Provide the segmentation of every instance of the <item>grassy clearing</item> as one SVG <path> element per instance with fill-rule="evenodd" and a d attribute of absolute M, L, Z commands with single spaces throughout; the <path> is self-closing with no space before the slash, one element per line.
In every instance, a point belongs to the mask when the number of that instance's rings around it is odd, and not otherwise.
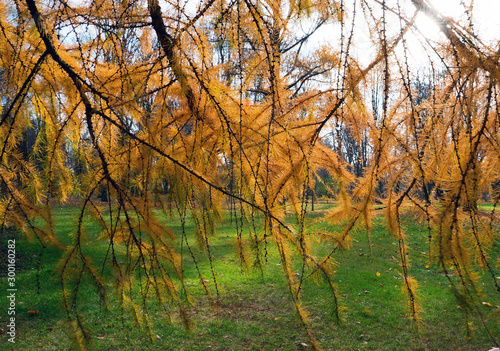
<path fill-rule="evenodd" d="M 313 333 L 325 350 L 487 350 L 494 346 L 478 316 L 469 317 L 473 335 L 467 335 L 465 327 L 465 312 L 458 304 L 443 273 L 427 260 L 427 233 L 424 225 L 410 217 L 404 217 L 404 226 L 409 241 L 411 264 L 411 275 L 418 280 L 420 301 L 423 311 L 421 328 L 417 331 L 407 317 L 406 298 L 402 293 L 397 241 L 387 233 L 382 217 L 377 217 L 371 231 L 371 251 L 364 230 L 358 230 L 353 236 L 353 244 L 351 249 L 334 254 L 337 263 L 335 279 L 341 299 L 342 319 L 340 324 L 335 323 L 332 311 L 331 295 L 321 281 L 315 283 L 309 280 L 304 287 L 303 301 L 310 315 Z M 96 288 L 84 280 L 80 297 L 80 310 L 84 318 L 91 342 L 89 346 L 91 350 L 305 350 L 310 348 L 309 341 L 298 321 L 277 254 L 270 244 L 264 271 L 242 267 L 235 252 L 235 230 L 228 219 L 218 228 L 217 236 L 211 239 L 211 251 L 214 257 L 216 278 L 222 304 L 213 307 L 204 293 L 190 257 L 186 255 L 184 261 L 186 282 L 192 298 L 192 305 L 187 311 L 191 325 L 190 331 L 184 327 L 178 309 L 164 310 L 153 300 L 141 306 L 148 309 L 148 319 L 139 324 L 129 314 L 118 307 L 118 301 L 110 295 L 106 309 L 100 302 Z M 17 239 L 17 303 L 16 318 L 17 332 L 15 345 L 8 343 L 6 334 L 0 335 L 2 350 L 73 350 L 71 327 L 61 302 L 61 284 L 54 268 L 64 252 L 56 248 L 45 249 L 39 266 L 40 246 Z M 500 304 L 499 295 L 488 288 L 485 284 L 484 303 L 478 307 L 493 335 L 500 335 L 500 321 L 494 311 Z M 69 244 L 76 224 L 77 209 L 73 207 L 60 207 L 55 212 L 57 234 L 65 244 Z M 331 232 L 339 229 L 321 221 L 322 210 L 329 205 L 322 205 L 308 218 L 307 229 L 310 233 Z M 215 296 L 215 288 L 206 254 L 196 246 L 195 240 L 190 237 L 203 277 Z M 85 249 L 97 263 L 104 257 L 107 247 L 106 241 L 90 241 Z M 334 244 L 324 237 L 313 249 L 320 253 L 327 253 Z M 91 238 L 98 239 L 99 229 L 89 217 L 85 228 Z M 4 298 L 0 302 L 1 325 L 5 329 L 8 304 Z M 164 218 L 175 231 L 180 231 L 180 221 Z M 194 223 L 187 222 L 186 233 L 193 233 Z M 2 273 L 1 286 L 5 292 L 6 278 Z M 3 236 L 1 246 L 8 239 Z"/>

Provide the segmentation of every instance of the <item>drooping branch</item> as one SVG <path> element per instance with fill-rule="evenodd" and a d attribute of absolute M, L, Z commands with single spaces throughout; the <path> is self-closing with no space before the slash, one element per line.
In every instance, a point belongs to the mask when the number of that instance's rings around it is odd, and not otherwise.
<path fill-rule="evenodd" d="M 168 33 L 164 22 L 162 16 L 161 8 L 157 0 L 148 0 L 148 7 L 152 22 L 152 24 L 162 48 L 169 62 L 169 66 L 180 85 L 182 92 L 186 99 L 191 112 L 197 120 L 203 120 L 203 117 L 198 109 L 195 94 L 189 82 L 186 74 L 183 70 L 177 53 L 176 52 L 176 41 L 179 40 Z M 212 5 L 213 1 L 208 3 L 205 12 Z"/>
<path fill-rule="evenodd" d="M 16 95 L 8 107 L 3 112 L 2 110 L 2 115 L 0 121 L 0 128 L 4 124 L 11 114 L 17 102 L 19 102 L 20 106 L 23 100 L 27 93 L 29 87 L 42 65 L 45 59 L 49 54 L 46 49 L 39 58 L 32 69 L 30 73 L 24 82 Z"/>

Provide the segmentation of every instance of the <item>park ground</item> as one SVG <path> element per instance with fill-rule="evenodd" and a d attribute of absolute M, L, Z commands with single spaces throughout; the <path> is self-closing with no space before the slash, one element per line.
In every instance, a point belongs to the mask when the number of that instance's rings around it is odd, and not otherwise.
<path fill-rule="evenodd" d="M 369 239 L 364 228 L 355 229 L 352 236 L 352 247 L 335 253 L 335 279 L 341 320 L 337 321 L 332 310 L 332 296 L 324 281 L 305 281 L 302 298 L 303 306 L 309 315 L 310 330 L 324 350 L 488 350 L 496 345 L 490 335 L 500 342 L 500 298 L 491 281 L 492 277 L 481 270 L 478 285 L 482 290 L 474 310 L 468 311 L 453 294 L 448 279 L 435 261 L 428 261 L 428 233 L 425 223 L 409 213 L 402 217 L 403 228 L 408 237 L 410 273 L 419 283 L 418 294 L 422 311 L 419 325 L 415 325 L 408 317 L 407 297 L 403 294 L 398 242 L 388 231 L 382 214 L 375 216 Z M 135 312 L 128 308 L 121 308 L 117 298 L 110 292 L 106 305 L 102 303 L 94 285 L 84 279 L 80 290 L 78 309 L 89 337 L 88 350 L 310 350 L 311 344 L 299 322 L 282 270 L 278 254 L 270 243 L 263 270 L 242 266 L 235 249 L 237 235 L 228 212 L 209 243 L 213 260 L 213 275 L 206 253 L 195 245 L 195 239 L 190 236 L 194 229 L 194 222 L 186 222 L 185 231 L 196 249 L 195 254 L 204 281 L 212 295 L 205 295 L 190 256 L 185 257 L 185 282 L 190 294 L 190 303 L 184 311 L 189 322 L 187 327 L 177 307 L 163 308 L 154 298 L 138 303 Z M 61 285 L 57 265 L 63 254 L 62 248 L 50 247 L 43 250 L 37 242 L 29 242 L 12 232 L 7 232 L 1 239 L 3 265 L 6 260 L 6 240 L 16 238 L 16 344 L 8 342 L 7 328 L 9 300 L 3 298 L 0 302 L 1 333 L 0 342 L 2 350 L 72 350 L 76 348 L 72 327 L 62 303 Z M 340 229 L 323 218 L 330 204 L 320 203 L 306 220 L 307 233 L 316 237 L 314 252 L 325 255 L 335 245 L 325 233 L 332 233 Z M 76 226 L 77 206 L 59 206 L 54 208 L 55 232 L 62 244 L 69 245 Z M 106 240 L 100 239 L 100 227 L 89 217 L 84 227 L 90 239 L 84 248 L 99 263 L 108 248 Z M 161 216 L 178 235 L 182 224 L 176 217 Z M 7 293 L 7 277 L 3 266 L 0 280 L 3 294 Z M 219 303 L 214 304 L 217 294 L 213 280 L 216 276 Z M 500 250 L 498 246 L 491 251 L 493 255 Z"/>

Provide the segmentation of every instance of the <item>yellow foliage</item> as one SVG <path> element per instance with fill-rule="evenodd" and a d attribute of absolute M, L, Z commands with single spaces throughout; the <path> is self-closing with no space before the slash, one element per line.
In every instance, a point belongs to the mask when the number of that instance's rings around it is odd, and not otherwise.
<path fill-rule="evenodd" d="M 426 1 L 412 1 L 417 11 L 410 15 L 375 1 L 364 1 L 361 9 L 336 1 L 319 0 L 212 2 L 201 3 L 195 15 L 171 2 L 166 7 L 157 0 L 116 2 L 102 0 L 52 8 L 35 0 L 18 3 L 0 0 L 0 207 L 3 223 L 15 226 L 43 243 L 56 242 L 51 213 L 54 204 L 78 203 L 80 209 L 67 253 L 60 263 L 61 280 L 67 285 L 89 273 L 97 286 L 105 286 L 95 267 L 110 267 L 123 302 L 139 322 L 142 311 L 130 299 L 138 286 L 168 297 L 186 315 L 179 296 L 186 292 L 175 283 L 184 281 L 182 263 L 187 255 L 194 263 L 205 291 L 220 296 L 210 245 L 224 216 L 231 216 L 237 232 L 235 250 L 242 264 L 253 262 L 263 270 L 269 244 L 277 248 L 299 316 L 307 331 L 307 316 L 299 297 L 306 278 L 326 279 L 336 302 L 335 287 L 331 280 L 335 251 L 349 249 L 354 231 L 365 230 L 370 241 L 371 222 L 383 212 L 387 227 L 399 244 L 400 261 L 413 319 L 418 321 L 417 284 L 409 275 L 408 245 L 400 218 L 405 211 L 417 217 L 427 228 L 429 251 L 451 279 L 463 278 L 465 292 L 475 293 L 476 265 L 494 275 L 493 250 L 499 241 L 496 212 L 481 210 L 482 200 L 499 203 L 500 164 L 498 51 L 460 23 L 440 16 Z M 407 46 L 419 10 L 434 18 L 447 39 L 443 42 L 423 41 L 423 49 L 437 53 L 439 60 L 429 57 L 429 73 L 416 72 Z M 335 245 L 332 251 L 316 258 L 311 249 L 315 234 L 308 233 L 306 214 L 320 196 L 332 200 L 325 219 L 341 228 L 324 236 Z M 103 228 L 99 239 L 110 244 L 105 261 L 93 264 L 81 248 L 96 239 L 84 230 L 88 213 Z M 369 64 L 355 53 L 358 35 L 366 29 L 375 49 Z M 195 234 L 199 249 L 209 258 L 211 279 L 207 285 L 197 264 L 197 253 L 187 238 Z M 340 30 L 330 31 L 324 43 L 310 45 L 314 32 L 333 22 Z M 181 230 L 174 235 L 168 217 L 181 219 Z M 305 267 L 297 278 L 296 265 Z M 196 227 L 188 233 L 190 220 Z"/>

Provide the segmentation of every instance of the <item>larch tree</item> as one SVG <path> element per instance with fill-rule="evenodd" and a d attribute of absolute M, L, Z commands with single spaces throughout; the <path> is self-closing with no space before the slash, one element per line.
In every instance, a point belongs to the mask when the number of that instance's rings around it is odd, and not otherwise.
<path fill-rule="evenodd" d="M 477 309 L 476 262 L 485 270 L 499 293 L 498 262 L 490 258 L 499 240 L 496 207 L 500 200 L 499 50 L 481 40 L 471 23 L 444 18 L 426 0 L 209 0 L 200 2 L 115 0 L 66 1 L 62 0 L 0 0 L 0 109 L 0 204 L 3 226 L 14 226 L 43 245 L 61 245 L 54 234 L 53 203 L 71 200 L 79 203 L 78 229 L 59 266 L 65 309 L 83 343 L 85 334 L 78 307 L 80 281 L 88 276 L 105 298 L 110 276 L 125 308 L 137 312 L 133 291 L 139 289 L 142 300 L 154 296 L 171 309 L 186 310 L 188 291 L 183 278 L 182 258 L 187 255 L 198 266 L 183 225 L 189 217 L 196 223 L 196 235 L 211 263 L 210 287 L 198 268 L 199 279 L 214 304 L 222 303 L 209 244 L 228 204 L 235 221 L 238 263 L 264 269 L 268 247 L 276 247 L 300 321 L 317 349 L 300 296 L 306 280 L 320 277 L 330 286 L 334 313 L 338 315 L 334 268 L 338 251 L 349 247 L 351 231 L 361 225 L 369 232 L 375 209 L 383 207 L 388 226 L 399 246 L 401 270 L 412 321 L 419 322 L 417 283 L 410 275 L 407 241 L 399 219 L 406 208 L 423 219 L 429 240 L 428 257 L 439 263 L 455 292 L 471 311 Z M 328 189 L 337 202 L 327 220 L 342 222 L 343 230 L 329 235 L 336 248 L 322 257 L 310 250 L 314 235 L 306 235 L 305 217 L 315 184 L 326 172 L 337 185 Z M 412 65 L 407 41 L 419 33 L 414 19 L 422 12 L 434 20 L 447 40 L 436 42 L 420 37 L 428 53 L 429 81 L 419 85 L 418 70 Z M 108 250 L 102 262 L 92 262 L 84 246 L 89 237 L 83 224 L 88 213 L 100 222 Z M 184 228 L 177 235 L 159 218 L 157 208 L 179 216 Z M 370 40 L 374 55 L 357 58 L 356 49 L 360 31 Z M 486 195 L 495 206 L 491 212 L 480 211 L 477 204 Z M 285 220 L 287 207 L 292 209 L 295 225 Z M 245 224 L 250 224 L 249 238 L 243 238 Z M 302 269 L 297 276 L 292 268 L 298 264 Z M 175 250 L 180 241 L 184 251 Z"/>

